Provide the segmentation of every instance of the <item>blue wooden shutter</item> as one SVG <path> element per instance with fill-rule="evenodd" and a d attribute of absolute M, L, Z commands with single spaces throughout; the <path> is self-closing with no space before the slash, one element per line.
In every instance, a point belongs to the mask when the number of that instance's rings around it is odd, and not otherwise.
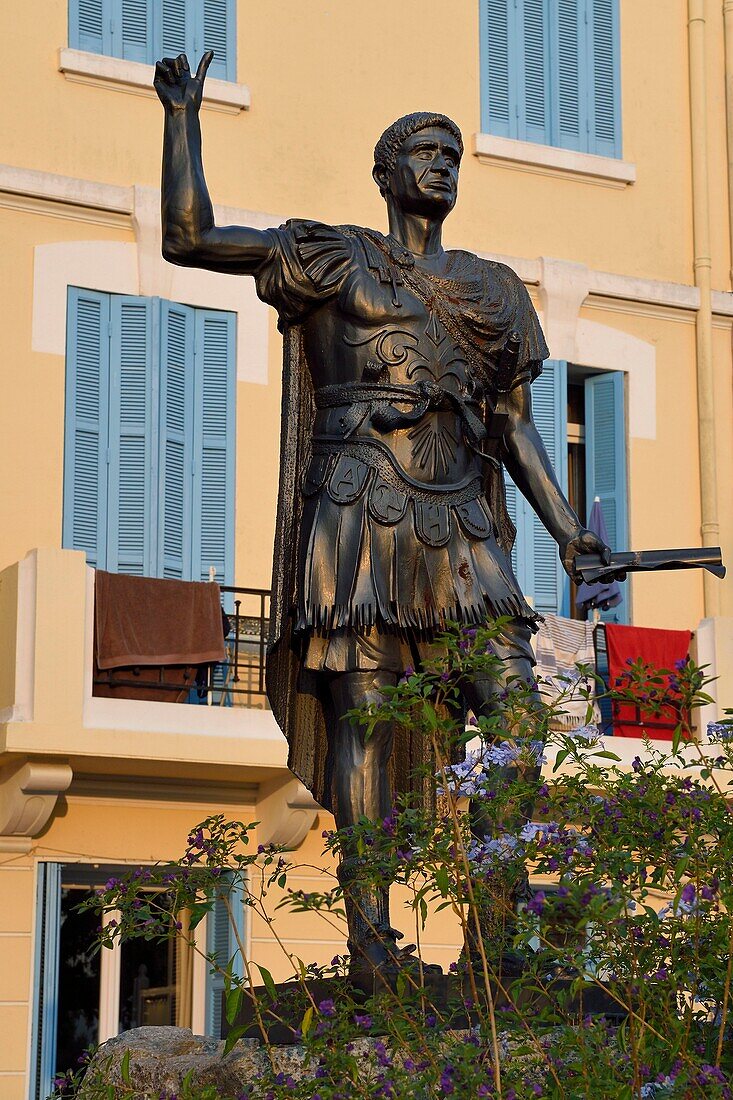
<path fill-rule="evenodd" d="M 617 551 L 628 549 L 628 516 L 624 390 L 624 377 L 622 372 L 614 371 L 591 376 L 585 380 L 586 460 L 587 511 L 589 515 L 595 497 L 599 496 L 606 523 L 611 549 Z M 622 603 L 603 615 L 604 620 L 628 622 L 628 603 L 625 584 L 620 586 L 625 596 Z"/>
<path fill-rule="evenodd" d="M 242 886 L 233 882 L 231 875 L 227 875 L 222 887 L 228 891 L 228 900 L 231 911 L 231 919 L 224 901 L 218 898 L 207 915 L 206 924 L 207 943 L 206 948 L 207 955 L 215 954 L 219 965 L 223 970 L 232 962 L 232 973 L 240 978 L 243 973 L 243 962 L 236 937 L 244 944 L 245 928 L 245 913 Z M 218 972 L 209 972 L 207 976 L 206 995 L 205 1034 L 220 1039 L 222 1022 L 222 997 L 225 987 L 224 975 Z"/>
<path fill-rule="evenodd" d="M 166 57 L 174 57 L 183 52 L 189 54 L 189 62 L 195 71 L 197 59 L 194 58 L 192 7 L 190 0 L 162 0 L 156 7 L 156 16 L 159 21 L 156 26 L 156 43 L 160 43 L 157 52 Z"/>
<path fill-rule="evenodd" d="M 153 0 L 112 0 L 113 8 L 113 55 L 126 59 L 150 64 L 154 61 L 153 34 Z"/>
<path fill-rule="evenodd" d="M 151 491 L 155 463 L 152 426 L 152 299 L 114 295 L 111 304 L 111 347 L 109 445 L 110 450 L 108 500 L 107 570 L 147 576 L 152 570 L 152 526 L 153 506 Z"/>
<path fill-rule="evenodd" d="M 56 1072 L 60 918 L 61 910 L 61 864 L 40 862 L 38 866 L 34 953 L 33 1006 L 29 1097 L 33 1100 L 43 1100 L 53 1092 L 53 1082 Z"/>
<path fill-rule="evenodd" d="M 192 479 L 193 439 L 194 309 L 164 300 L 160 305 L 159 425 L 157 576 L 191 580 Z"/>
<path fill-rule="evenodd" d="M 522 62 L 518 74 L 521 79 L 521 91 L 519 113 L 519 138 L 547 144 L 550 140 L 549 47 L 548 11 L 545 0 L 520 0 L 518 10 Z"/>
<path fill-rule="evenodd" d="M 532 385 L 532 409 L 534 422 L 543 441 L 561 488 L 567 493 L 567 365 L 564 361 L 546 360 L 541 374 Z M 562 614 L 567 602 L 567 577 L 559 559 L 558 546 L 532 510 L 527 532 L 532 597 L 537 611 Z"/>
<path fill-rule="evenodd" d="M 110 295 L 71 287 L 68 292 L 64 488 L 62 545 L 66 548 L 84 550 L 90 565 L 105 569 L 107 549 L 107 480 L 108 440 Z"/>
<path fill-rule="evenodd" d="M 620 37 L 618 0 L 588 0 L 588 47 L 590 58 L 589 105 L 589 152 L 617 158 L 621 156 L 620 54 Z"/>
<path fill-rule="evenodd" d="M 517 536 L 512 555 L 512 565 L 521 588 L 538 611 L 562 614 L 566 607 L 568 598 L 568 581 L 559 558 L 557 545 L 509 476 L 505 473 L 508 512 L 517 529 Z M 562 361 L 546 360 L 542 372 L 531 388 L 533 418 L 563 491 L 567 492 L 567 364 Z"/>
<path fill-rule="evenodd" d="M 112 53 L 112 11 L 111 0 L 69 0 L 69 44 L 71 48 L 108 55 Z"/>
<path fill-rule="evenodd" d="M 514 0 L 481 0 L 480 13 L 481 104 L 482 114 L 482 128 L 485 132 L 507 137 L 517 137 L 516 96 L 516 20 Z"/>
<path fill-rule="evenodd" d="M 212 49 L 215 55 L 209 70 L 209 76 L 232 81 L 236 79 L 236 41 L 235 0 L 201 0 L 197 3 L 193 0 L 197 17 L 195 33 L 195 48 L 197 57 L 207 50 Z"/>
<path fill-rule="evenodd" d="M 521 588 L 525 590 L 526 582 L 526 564 L 524 526 L 524 499 L 509 475 L 504 469 L 504 478 L 507 508 L 508 514 L 518 532 L 511 553 L 511 562 L 513 570 Z"/>
<path fill-rule="evenodd" d="M 194 457 L 193 463 L 192 579 L 208 580 L 210 567 L 215 566 L 218 583 L 233 584 L 234 561 L 235 369 L 236 318 L 234 314 L 198 309 L 195 320 Z"/>
<path fill-rule="evenodd" d="M 570 149 L 581 150 L 587 147 L 587 107 L 585 101 L 587 90 L 586 73 L 588 58 L 585 17 L 585 0 L 551 0 L 553 15 L 553 69 L 555 77 L 555 85 L 553 99 L 553 144 Z"/>

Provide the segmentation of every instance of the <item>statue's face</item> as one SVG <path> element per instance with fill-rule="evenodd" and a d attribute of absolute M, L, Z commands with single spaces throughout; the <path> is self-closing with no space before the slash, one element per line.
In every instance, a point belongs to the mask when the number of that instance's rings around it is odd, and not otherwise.
<path fill-rule="evenodd" d="M 430 127 L 417 132 L 406 139 L 398 155 L 394 169 L 389 177 L 388 188 L 401 208 L 407 212 L 443 218 L 451 211 L 456 202 L 460 159 L 460 149 L 455 139 L 449 132 L 438 127 Z"/>

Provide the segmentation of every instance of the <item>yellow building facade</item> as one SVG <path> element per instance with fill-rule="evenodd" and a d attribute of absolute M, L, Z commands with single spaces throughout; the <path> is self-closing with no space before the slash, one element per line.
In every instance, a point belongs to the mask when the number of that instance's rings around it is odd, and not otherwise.
<path fill-rule="evenodd" d="M 54 888 L 68 903 L 118 869 L 178 857 L 191 826 L 213 812 L 260 822 L 256 840 L 294 847 L 300 888 L 322 881 L 321 831 L 331 823 L 287 771 L 285 741 L 258 695 L 245 708 L 97 698 L 93 693 L 94 580 L 83 545 L 74 545 L 64 513 L 76 488 L 68 471 L 73 288 L 113 304 L 120 299 L 170 302 L 234 317 L 230 368 L 236 397 L 227 501 L 231 520 L 229 584 L 265 591 L 270 583 L 278 466 L 281 346 L 274 313 L 257 299 L 251 280 L 172 267 L 160 257 L 159 191 L 162 109 L 152 89 L 151 50 L 172 40 L 160 0 L 149 0 L 142 44 L 126 45 L 105 1 L 42 0 L 0 8 L 6 75 L 0 163 L 0 279 L 3 307 L 3 400 L 0 406 L 0 1093 L 5 1100 L 42 1097 L 50 1073 L 63 1068 L 38 991 L 67 997 L 51 979 L 48 892 Z M 204 22 L 218 5 L 191 0 L 179 6 L 190 22 L 183 39 L 192 51 L 214 41 L 227 60 L 209 83 L 202 111 L 206 175 L 219 222 L 269 227 L 293 217 L 387 228 L 383 203 L 371 177 L 372 149 L 383 128 L 403 113 L 424 109 L 444 111 L 460 125 L 465 141 L 458 206 L 445 225 L 445 244 L 508 262 L 526 284 L 568 387 L 612 373 L 619 378 L 623 483 L 617 485 L 628 549 L 718 545 L 733 562 L 733 456 L 731 178 L 728 149 L 733 145 L 733 5 L 703 0 L 589 0 L 592 20 L 608 12 L 615 40 L 616 150 L 554 138 L 548 106 L 545 141 L 529 128 L 530 83 L 521 84 L 516 118 L 496 125 L 495 44 L 505 32 L 501 5 L 474 0 L 349 3 L 239 0 L 221 5 L 222 25 Z M 733 703 L 733 586 L 692 572 L 637 576 L 627 582 L 626 619 L 634 625 L 693 630 L 697 657 L 719 677 L 708 720 Z M 87 972 L 89 1009 L 73 1042 L 102 1040 L 138 1019 L 125 1010 L 144 964 L 123 952 L 109 952 Z M 280 916 L 274 928 L 289 950 L 307 961 L 327 962 L 344 940 L 311 917 Z M 198 961 L 171 1019 L 200 1031 L 212 1025 L 205 964 Z M 289 970 L 271 929 L 251 915 L 244 928 L 251 956 L 281 978 Z M 447 966 L 457 951 L 456 929 L 438 921 L 428 928 L 426 956 Z M 564 407 L 558 462 L 587 429 Z M 555 60 L 547 46 L 544 95 L 552 98 Z M 551 43 L 556 4 L 542 6 Z M 619 754 L 630 761 L 641 744 L 626 739 Z M 598 62 L 588 85 L 600 102 Z"/>

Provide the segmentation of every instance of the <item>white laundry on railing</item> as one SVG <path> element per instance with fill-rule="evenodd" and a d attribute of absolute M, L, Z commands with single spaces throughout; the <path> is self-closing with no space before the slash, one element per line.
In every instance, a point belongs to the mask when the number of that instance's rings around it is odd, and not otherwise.
<path fill-rule="evenodd" d="M 600 721 L 600 712 L 595 699 L 595 685 L 592 678 L 584 678 L 576 666 L 588 666 L 595 671 L 595 658 L 593 642 L 593 624 L 545 613 L 538 633 L 534 639 L 537 663 L 536 672 L 543 700 L 560 708 L 561 712 L 550 720 L 550 728 L 568 730 Z M 588 715 L 589 700 L 592 705 L 592 715 Z"/>

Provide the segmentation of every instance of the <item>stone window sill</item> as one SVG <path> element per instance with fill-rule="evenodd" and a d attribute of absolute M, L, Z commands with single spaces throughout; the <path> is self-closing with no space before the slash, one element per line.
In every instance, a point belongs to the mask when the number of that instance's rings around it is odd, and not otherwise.
<path fill-rule="evenodd" d="M 526 142 L 477 132 L 473 137 L 473 153 L 481 163 L 510 167 L 524 171 L 576 179 L 622 189 L 636 181 L 636 165 L 630 162 L 531 142 Z"/>
<path fill-rule="evenodd" d="M 152 97 L 156 94 L 152 85 L 154 72 L 154 66 L 99 54 L 62 47 L 59 51 L 59 69 L 68 80 Z M 216 79 L 207 78 L 203 107 L 236 115 L 250 107 L 250 94 L 247 85 Z"/>

